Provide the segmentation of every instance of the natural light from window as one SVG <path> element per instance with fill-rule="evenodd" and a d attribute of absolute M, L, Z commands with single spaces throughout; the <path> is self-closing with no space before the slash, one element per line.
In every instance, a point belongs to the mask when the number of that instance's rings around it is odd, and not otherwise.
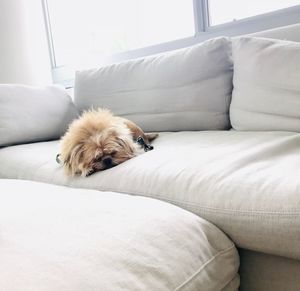
<path fill-rule="evenodd" d="M 55 55 L 55 62 L 57 67 L 65 65 L 78 66 L 82 64 L 91 62 L 96 63 L 95 60 L 120 52 L 148 46 L 183 38 L 193 36 L 195 32 L 194 23 L 193 4 L 193 0 L 108 0 L 48 0 L 48 7 L 54 47 Z"/>
<path fill-rule="evenodd" d="M 246 1 L 236 0 L 209 0 L 210 25 L 216 25 L 230 22 L 261 14 L 266 13 L 285 8 L 295 6 L 300 4 L 300 0 L 250 0 Z"/>

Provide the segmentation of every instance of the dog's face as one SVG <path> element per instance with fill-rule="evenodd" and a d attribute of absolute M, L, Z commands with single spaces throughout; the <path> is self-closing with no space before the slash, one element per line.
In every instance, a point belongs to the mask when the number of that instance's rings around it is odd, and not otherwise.
<path fill-rule="evenodd" d="M 138 146 L 133 140 L 132 134 L 126 125 L 117 118 L 113 117 L 108 111 L 103 111 L 99 119 L 99 112 L 89 112 L 85 114 L 79 119 L 72 123 L 68 131 L 62 140 L 62 148 L 61 157 L 66 173 L 70 175 L 75 175 L 88 176 L 95 172 L 107 169 L 115 166 L 133 157 L 140 152 L 140 148 Z"/>
<path fill-rule="evenodd" d="M 88 140 L 78 145 L 75 149 L 71 160 L 70 161 L 70 166 L 76 169 L 74 174 L 79 174 L 83 176 L 87 176 L 95 172 L 107 169 L 117 165 L 135 156 L 136 154 L 136 146 L 133 141 L 130 135 L 119 134 L 114 130 L 107 129 L 103 132 L 90 137 Z"/>

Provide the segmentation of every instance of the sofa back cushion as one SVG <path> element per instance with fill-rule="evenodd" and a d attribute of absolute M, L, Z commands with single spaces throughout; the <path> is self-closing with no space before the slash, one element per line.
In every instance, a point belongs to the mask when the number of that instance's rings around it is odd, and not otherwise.
<path fill-rule="evenodd" d="M 275 39 L 285 40 L 297 42 L 300 42 L 300 22 L 296 24 L 290 25 L 267 30 L 254 33 L 248 35 L 248 36 L 259 37 Z"/>
<path fill-rule="evenodd" d="M 63 89 L 55 86 L 50 86 L 42 88 L 31 87 L 22 85 L 12 85 L 0 84 L 0 146 L 5 146 L 24 143 L 50 140 L 59 138 L 65 131 L 68 125 L 73 119 L 77 117 L 77 111 L 71 99 Z"/>
<path fill-rule="evenodd" d="M 237 130 L 260 130 L 265 131 L 270 130 L 291 131 L 300 132 L 300 44 L 296 42 L 283 41 L 260 38 L 244 37 L 233 40 L 234 77 L 233 82 L 234 86 L 231 106 L 230 107 L 230 117 L 233 128 Z"/>
<path fill-rule="evenodd" d="M 227 129 L 229 125 L 228 113 L 232 90 L 232 76 L 231 43 L 228 38 L 224 37 L 210 40 L 195 46 L 145 58 L 112 65 L 102 68 L 77 72 L 75 80 L 75 103 L 80 110 L 89 109 L 92 105 L 94 108 L 101 107 L 110 109 L 113 113 L 127 118 L 135 122 L 146 131 L 210 130 Z"/>

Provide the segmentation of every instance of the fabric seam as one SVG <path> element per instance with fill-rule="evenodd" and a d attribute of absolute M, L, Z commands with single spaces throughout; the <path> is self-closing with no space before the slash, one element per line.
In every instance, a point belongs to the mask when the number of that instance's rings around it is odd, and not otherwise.
<path fill-rule="evenodd" d="M 265 215 L 263 214 L 274 215 L 278 215 L 278 214 L 283 216 L 285 215 L 290 216 L 295 215 L 293 216 L 298 216 L 300 215 L 300 211 L 283 211 L 285 212 L 279 211 L 271 211 L 243 210 L 229 209 L 223 208 L 225 209 L 215 207 L 205 206 L 201 206 L 194 203 L 185 202 L 171 199 L 160 196 L 158 196 L 151 194 L 147 194 L 139 193 L 131 191 L 123 191 L 119 189 L 107 188 L 103 189 L 96 189 L 99 191 L 114 192 L 132 195 L 148 197 L 148 198 L 152 198 L 161 200 L 171 202 L 178 205 L 179 204 L 189 206 L 191 206 L 197 209 L 212 210 L 210 211 L 217 210 L 221 212 L 230 212 L 244 214 L 258 214 Z M 94 188 L 90 188 L 88 189 L 92 189 L 96 190 Z M 88 188 L 84 188 L 82 189 L 86 189 Z"/>
<path fill-rule="evenodd" d="M 204 263 L 198 270 L 180 285 L 174 289 L 174 291 L 178 291 L 179 290 L 185 286 L 191 283 L 200 272 L 207 266 L 217 258 L 231 251 L 236 246 L 233 244 L 228 248 L 219 252 L 215 255 L 209 260 Z"/>

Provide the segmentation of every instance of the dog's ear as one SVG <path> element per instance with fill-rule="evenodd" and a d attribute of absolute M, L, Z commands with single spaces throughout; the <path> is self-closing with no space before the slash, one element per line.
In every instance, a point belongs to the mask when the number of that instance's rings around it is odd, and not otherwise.
<path fill-rule="evenodd" d="M 145 137 L 145 134 L 142 129 L 133 122 L 124 118 L 122 118 L 124 123 L 125 123 L 125 124 L 129 129 L 132 135 L 134 140 L 135 140 L 140 136 Z"/>
<path fill-rule="evenodd" d="M 61 160 L 62 163 L 65 170 L 66 174 L 73 176 L 81 173 L 76 171 L 78 171 L 78 167 L 83 157 L 83 144 L 81 143 L 66 149 L 68 150 L 63 150 L 60 156 Z"/>
<path fill-rule="evenodd" d="M 147 139 L 148 139 L 149 142 L 151 142 L 156 139 L 159 135 L 158 133 L 148 133 L 146 134 L 145 134 Z"/>
<path fill-rule="evenodd" d="M 145 134 L 143 130 L 133 122 L 129 120 L 122 118 L 124 123 L 128 127 L 132 134 L 134 140 L 137 140 L 140 135 L 144 139 L 146 143 L 150 143 L 152 141 L 156 138 L 158 137 L 158 135 L 157 133 L 153 133 Z"/>
<path fill-rule="evenodd" d="M 59 158 L 61 164 L 63 165 L 65 172 L 68 175 L 73 175 L 72 171 L 72 167 L 70 162 L 71 158 L 71 156 L 72 155 L 68 154 L 65 156 L 63 158 L 61 154 Z"/>
<path fill-rule="evenodd" d="M 122 118 L 125 124 L 130 130 L 132 134 L 134 140 L 136 140 L 141 136 L 145 141 L 148 144 L 158 137 L 158 134 L 156 133 L 151 133 L 145 134 L 143 130 L 133 122 L 129 120 Z"/>

